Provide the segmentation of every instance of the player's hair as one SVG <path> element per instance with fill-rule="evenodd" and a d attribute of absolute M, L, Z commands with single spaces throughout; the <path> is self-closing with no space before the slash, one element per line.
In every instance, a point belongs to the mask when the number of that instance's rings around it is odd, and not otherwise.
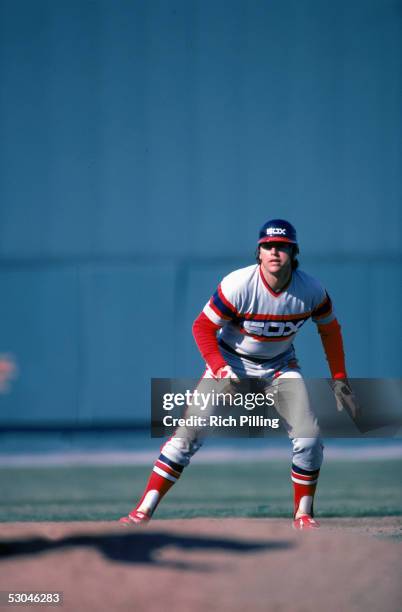
<path fill-rule="evenodd" d="M 299 262 L 297 258 L 298 249 L 297 246 L 292 246 L 292 251 L 291 258 L 292 256 L 291 265 L 292 270 L 296 270 L 299 266 Z M 256 250 L 255 255 L 257 263 L 261 264 L 260 253 L 260 246 L 258 246 Z"/>

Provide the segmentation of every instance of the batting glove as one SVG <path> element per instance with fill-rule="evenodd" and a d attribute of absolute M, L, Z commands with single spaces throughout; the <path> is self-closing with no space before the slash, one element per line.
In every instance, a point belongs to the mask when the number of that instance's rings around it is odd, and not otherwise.
<path fill-rule="evenodd" d="M 348 379 L 335 379 L 330 382 L 330 384 L 334 393 L 337 407 L 337 409 L 339 412 L 345 409 L 350 413 L 353 418 L 355 418 L 359 415 L 360 411 L 360 407 L 355 396 Z"/>

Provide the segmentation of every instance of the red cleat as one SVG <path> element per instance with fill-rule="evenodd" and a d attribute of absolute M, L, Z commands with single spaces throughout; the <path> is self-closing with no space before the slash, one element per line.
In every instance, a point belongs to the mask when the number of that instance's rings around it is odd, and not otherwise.
<path fill-rule="evenodd" d="M 125 516 L 119 519 L 119 523 L 126 526 L 137 525 L 145 525 L 149 522 L 151 518 L 148 514 L 135 510 Z"/>
<path fill-rule="evenodd" d="M 314 518 L 307 514 L 305 514 L 293 520 L 293 528 L 296 530 L 302 530 L 319 529 L 320 525 Z"/>

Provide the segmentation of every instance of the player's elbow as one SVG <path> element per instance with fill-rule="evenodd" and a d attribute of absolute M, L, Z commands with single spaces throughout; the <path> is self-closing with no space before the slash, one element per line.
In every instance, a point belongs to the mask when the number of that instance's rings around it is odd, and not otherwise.
<path fill-rule="evenodd" d="M 318 331 L 321 336 L 329 336 L 333 334 L 337 334 L 341 332 L 341 327 L 337 319 L 335 318 L 329 323 L 318 323 L 317 326 Z"/>
<path fill-rule="evenodd" d="M 202 311 L 194 321 L 192 325 L 192 331 L 194 337 L 200 329 L 202 329 L 202 313 L 203 315 Z"/>

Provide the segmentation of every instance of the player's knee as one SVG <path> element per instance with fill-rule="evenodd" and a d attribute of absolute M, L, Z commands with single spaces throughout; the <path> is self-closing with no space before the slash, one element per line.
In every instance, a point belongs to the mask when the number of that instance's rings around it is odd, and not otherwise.
<path fill-rule="evenodd" d="M 165 443 L 161 449 L 162 453 L 172 461 L 180 465 L 187 466 L 190 462 L 191 458 L 202 445 L 202 441 L 198 440 L 188 440 L 184 438 L 172 437 Z"/>
<path fill-rule="evenodd" d="M 323 444 L 320 438 L 296 438 L 292 440 L 293 446 L 293 463 L 301 468 L 309 470 L 315 470 L 320 468 L 323 460 Z"/>

